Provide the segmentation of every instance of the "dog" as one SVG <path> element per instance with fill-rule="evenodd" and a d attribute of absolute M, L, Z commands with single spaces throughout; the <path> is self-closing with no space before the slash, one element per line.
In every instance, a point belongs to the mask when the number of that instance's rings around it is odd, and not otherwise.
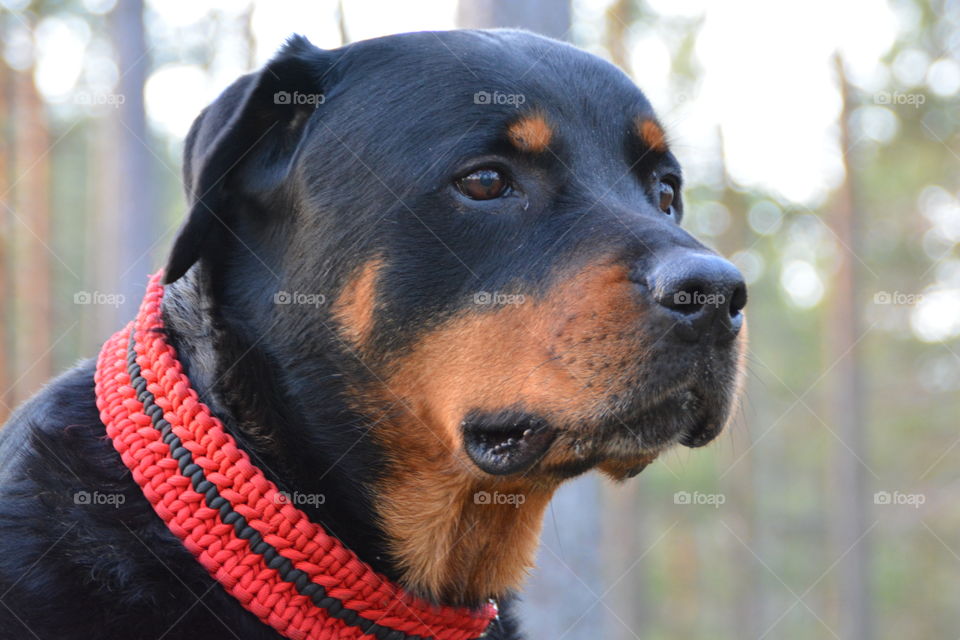
<path fill-rule="evenodd" d="M 220 452 L 186 451 L 169 402 L 148 372 L 161 361 L 184 375 L 233 451 L 257 469 L 257 491 L 292 502 L 269 512 L 324 535 L 345 563 L 441 615 L 489 616 L 472 631 L 435 637 L 521 638 L 512 603 L 533 561 L 545 507 L 561 482 L 595 469 L 619 482 L 634 476 L 671 445 L 704 446 L 720 433 L 732 412 L 741 379 L 746 288 L 738 269 L 682 229 L 681 169 L 649 101 L 621 70 L 575 47 L 518 30 L 410 32 L 323 50 L 296 35 L 260 71 L 241 77 L 198 116 L 185 142 L 183 173 L 189 209 L 154 291 L 163 293 L 151 326 L 122 334 L 103 354 L 64 373 L 16 411 L 0 435 L 0 638 L 73 638 L 433 638 L 344 605 L 328 575 L 284 549 L 283 535 L 257 537 L 258 516 L 247 516 L 208 465 Z M 169 507 L 149 483 L 161 471 L 185 492 Z M 227 551 L 190 528 L 203 516 L 233 541 Z M 263 604 L 228 576 L 248 560 Z M 159 340 L 161 355 L 150 362 L 140 341 Z M 140 460 L 148 450 L 179 459 L 168 464 Z M 316 615 L 318 635 L 293 628 Z M 284 598 L 286 609 L 271 610 L 271 593 Z"/>

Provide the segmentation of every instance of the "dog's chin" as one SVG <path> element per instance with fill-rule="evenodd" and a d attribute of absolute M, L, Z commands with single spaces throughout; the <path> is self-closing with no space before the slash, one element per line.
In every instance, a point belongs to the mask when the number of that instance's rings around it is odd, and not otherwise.
<path fill-rule="evenodd" d="M 598 453 L 599 461 L 596 465 L 602 472 L 616 480 L 624 480 L 638 474 L 663 451 L 677 445 L 694 448 L 703 446 L 714 440 L 723 430 L 727 422 L 733 394 L 708 395 L 695 388 L 685 388 L 665 396 L 656 404 L 639 407 L 621 414 L 613 414 L 599 431 L 603 434 Z"/>
<path fill-rule="evenodd" d="M 682 385 L 647 397 L 615 401 L 594 420 L 587 423 L 564 425 L 538 414 L 510 409 L 497 412 L 471 412 L 461 424 L 465 453 L 482 472 L 497 476 L 523 475 L 533 480 L 539 477 L 566 479 L 596 468 L 619 481 L 638 474 L 664 450 L 678 444 L 689 447 L 704 446 L 720 434 L 727 420 L 733 392 L 708 393 L 695 386 Z"/>

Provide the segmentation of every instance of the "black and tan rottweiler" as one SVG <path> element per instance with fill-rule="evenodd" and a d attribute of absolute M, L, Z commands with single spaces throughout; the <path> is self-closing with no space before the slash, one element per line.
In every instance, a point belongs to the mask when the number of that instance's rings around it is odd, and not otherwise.
<path fill-rule="evenodd" d="M 739 385 L 745 286 L 737 269 L 682 230 L 681 171 L 661 126 L 641 91 L 619 69 L 574 47 L 517 30 L 405 33 L 324 51 L 296 36 L 260 71 L 240 78 L 199 115 L 186 140 L 183 172 L 190 209 L 166 263 L 163 317 L 167 337 L 200 397 L 270 479 L 290 495 L 323 497 L 296 505 L 378 572 L 420 599 L 464 609 L 496 600 L 501 611 L 485 638 L 520 638 L 509 604 L 534 556 L 543 512 L 559 483 L 595 468 L 618 481 L 633 476 L 670 445 L 702 446 L 718 435 L 727 421 Z M 218 584 L 158 517 L 107 437 L 94 400 L 94 361 L 84 362 L 55 380 L 16 412 L 0 434 L 0 637 L 56 639 L 282 638 Z M 76 500 L 91 494 L 114 496 L 112 500 Z"/>

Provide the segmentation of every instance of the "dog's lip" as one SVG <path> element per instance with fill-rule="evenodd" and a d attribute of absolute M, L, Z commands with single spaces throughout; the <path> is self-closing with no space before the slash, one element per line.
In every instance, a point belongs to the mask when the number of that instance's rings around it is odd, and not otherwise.
<path fill-rule="evenodd" d="M 542 459 L 553 442 L 557 432 L 544 418 L 528 413 L 507 411 L 492 413 L 471 412 L 461 425 L 465 453 L 482 471 L 494 475 L 508 475 L 527 471 Z"/>
<path fill-rule="evenodd" d="M 696 386 L 695 381 L 692 376 L 664 385 L 658 389 L 648 389 L 642 402 L 638 402 L 637 407 L 638 412 L 645 413 L 653 413 L 671 405 L 684 404 L 697 401 L 701 393 Z"/>
<path fill-rule="evenodd" d="M 699 419 L 692 427 L 681 432 L 678 442 L 682 445 L 689 448 L 697 448 L 705 446 L 714 440 L 723 430 L 725 424 L 716 422 L 713 417 L 708 415 Z"/>
<path fill-rule="evenodd" d="M 701 393 L 694 385 L 686 383 L 674 385 L 668 390 L 657 392 L 653 398 L 637 402 L 632 409 L 633 419 L 638 422 L 657 422 L 665 412 L 671 416 L 688 415 L 697 411 L 698 405 L 702 403 Z"/>
<path fill-rule="evenodd" d="M 711 408 L 711 401 L 708 394 L 694 385 L 679 388 L 648 410 L 650 414 L 667 411 L 676 415 L 685 414 L 690 417 L 688 424 L 680 426 L 671 440 L 675 443 L 688 448 L 697 448 L 705 446 L 711 442 L 722 432 L 725 422 L 719 418 Z"/>
<path fill-rule="evenodd" d="M 620 433 L 622 439 L 618 441 L 622 447 L 624 440 L 636 446 L 638 451 L 660 452 L 676 444 L 693 447 L 706 445 L 716 434 L 712 428 L 713 420 L 709 410 L 710 400 L 696 384 L 685 382 L 672 385 L 669 389 L 656 393 L 653 399 L 638 400 L 631 406 L 624 407 L 620 412 L 607 420 L 607 434 Z"/>

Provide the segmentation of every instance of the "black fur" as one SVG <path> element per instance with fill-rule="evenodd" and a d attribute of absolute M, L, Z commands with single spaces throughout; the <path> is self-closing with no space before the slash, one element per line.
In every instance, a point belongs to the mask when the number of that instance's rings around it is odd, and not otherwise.
<path fill-rule="evenodd" d="M 519 31 L 407 33 L 325 52 L 296 37 L 261 71 L 241 78 L 198 117 L 185 143 L 184 174 L 190 210 L 167 262 L 164 313 L 168 333 L 197 391 L 272 480 L 289 492 L 324 494 L 324 504 L 300 506 L 365 560 L 394 580 L 402 575 L 388 556 L 372 504 L 385 456 L 370 434 L 379 418 L 359 414 L 346 400 L 347 387 L 370 380 L 379 364 L 402 352 L 412 340 L 467 304 L 474 291 L 542 291 L 574 266 L 611 253 L 640 266 L 669 248 L 703 249 L 677 225 L 683 209 L 678 199 L 671 219 L 658 212 L 652 186 L 663 173 L 680 174 L 672 154 L 650 154 L 628 135 L 632 117 L 653 112 L 641 92 L 617 69 L 575 48 Z M 17 411 L 0 433 L 0 638 L 78 639 L 279 638 L 218 586 L 157 518 L 106 437 L 94 404 L 93 363 L 88 360 L 60 377 Z M 363 362 L 333 329 L 330 305 L 354 269 L 373 256 L 387 256 L 379 284 L 372 346 Z M 521 111 L 513 104 L 476 105 L 473 94 L 484 91 L 524 95 L 524 105 L 549 105 L 556 138 L 549 154 L 519 158 L 498 132 Z M 469 203 L 450 186 L 480 156 L 513 157 L 512 176 L 523 186 L 516 197 Z M 489 639 L 520 638 L 507 597 Z M 279 292 L 325 296 L 318 308 L 275 304 Z M 277 101 L 281 92 L 324 96 L 319 104 Z M 97 493 L 121 504 L 84 504 L 80 496 Z M 732 369 L 718 359 L 712 374 L 725 383 Z M 666 365 L 682 369 L 686 361 L 675 354 Z"/>

